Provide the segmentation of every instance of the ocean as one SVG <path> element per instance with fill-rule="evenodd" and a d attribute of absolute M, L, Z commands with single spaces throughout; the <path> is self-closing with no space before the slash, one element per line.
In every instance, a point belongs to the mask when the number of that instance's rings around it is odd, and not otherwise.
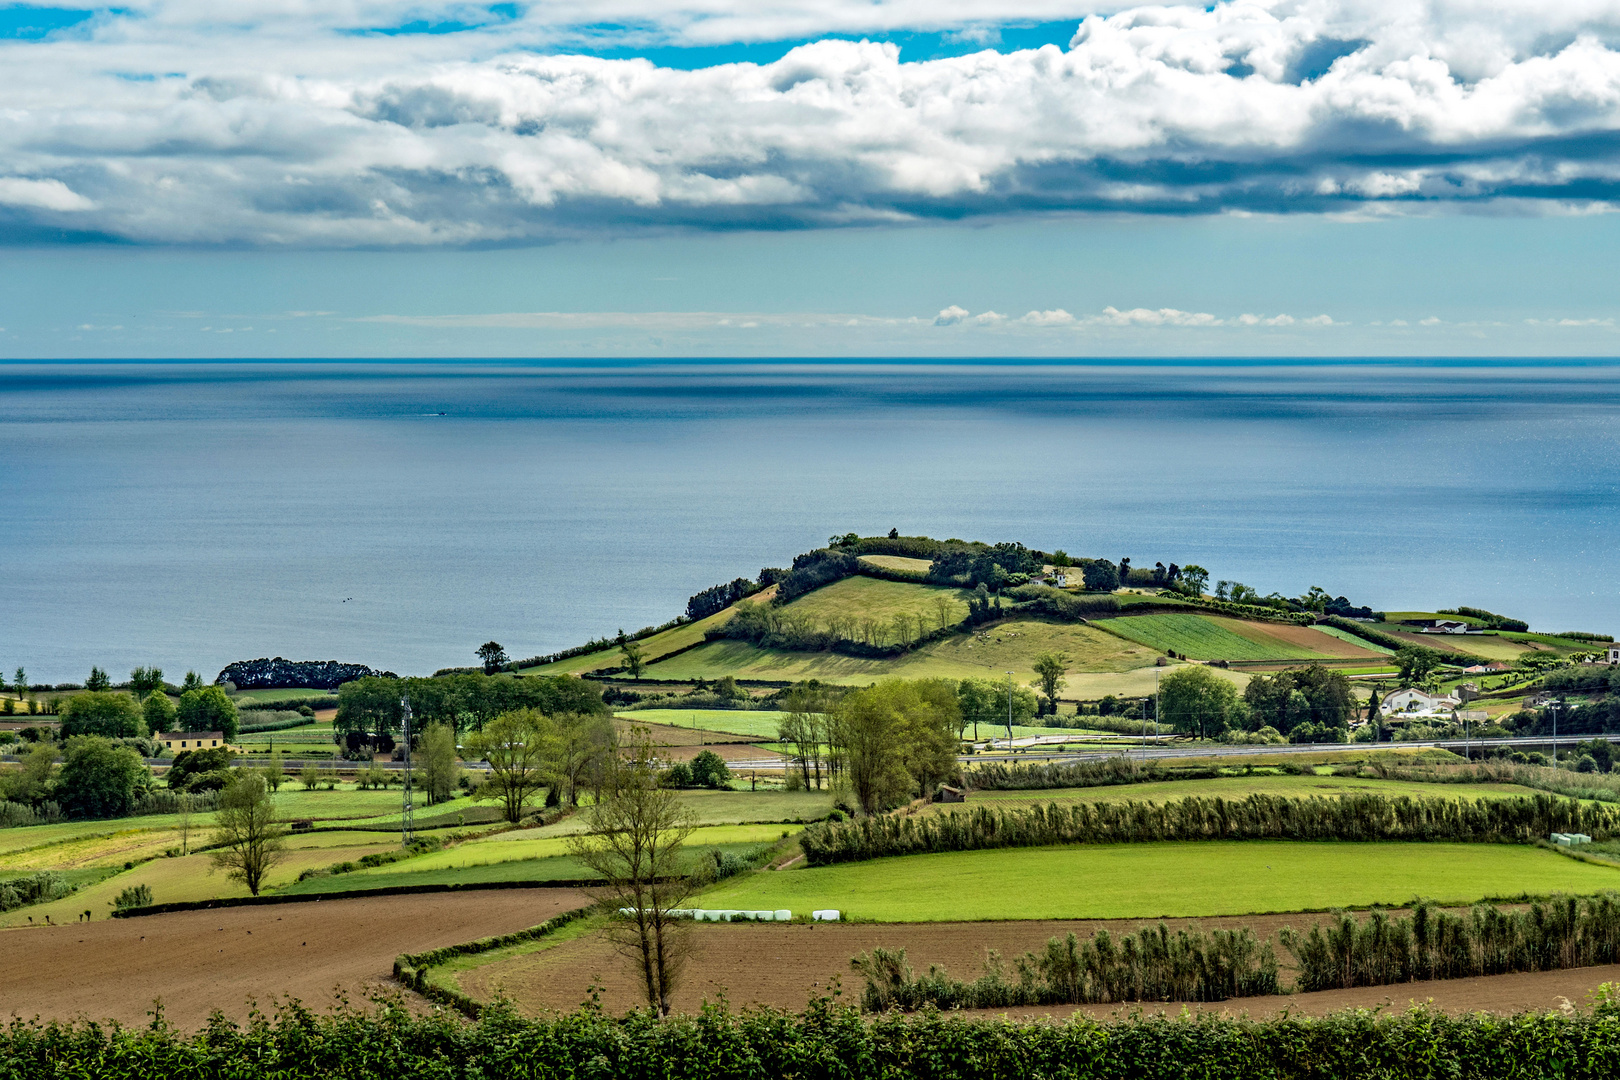
<path fill-rule="evenodd" d="M 474 648 L 492 638 L 519 658 L 672 619 L 701 588 L 778 565 L 847 531 L 1004 540 L 1086 556 L 1200 564 L 1218 578 L 1295 596 L 1313 585 L 1382 610 L 1470 605 L 1527 619 L 1535 629 L 1620 632 L 1620 364 L 1504 362 L 805 363 L 0 364 L 0 668 L 26 667 L 32 681 L 82 681 L 94 663 L 120 677 L 137 664 L 214 675 L 227 662 L 264 656 L 355 661 L 410 674 L 475 662 Z"/>

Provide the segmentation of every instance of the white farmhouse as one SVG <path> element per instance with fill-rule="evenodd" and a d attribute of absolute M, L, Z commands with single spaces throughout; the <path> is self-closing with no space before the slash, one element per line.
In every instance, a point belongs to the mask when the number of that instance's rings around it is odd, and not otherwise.
<path fill-rule="evenodd" d="M 1615 643 L 1611 642 L 1607 646 L 1606 650 L 1607 660 L 1608 664 L 1620 664 L 1620 643 Z"/>
<path fill-rule="evenodd" d="M 1456 694 L 1435 695 L 1416 689 L 1408 688 L 1389 695 L 1380 705 L 1380 712 L 1384 715 L 1430 716 L 1442 713 L 1448 714 L 1463 702 Z"/>

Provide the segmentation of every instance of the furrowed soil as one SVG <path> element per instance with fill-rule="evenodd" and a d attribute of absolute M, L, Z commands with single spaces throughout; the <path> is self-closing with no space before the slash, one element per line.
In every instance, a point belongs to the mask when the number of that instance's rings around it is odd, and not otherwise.
<path fill-rule="evenodd" d="M 695 1012 L 704 1000 L 714 1001 L 723 993 L 734 1008 L 756 1004 L 799 1010 L 812 996 L 842 987 L 841 1001 L 858 1004 L 863 982 L 850 968 L 851 957 L 876 946 L 906 948 L 908 961 L 920 975 L 937 963 L 958 979 L 977 978 L 991 950 L 998 951 L 1007 965 L 1024 952 L 1040 948 L 1051 937 L 1072 932 L 1083 939 L 1103 928 L 1116 935 L 1157 924 L 1156 920 L 1079 920 L 944 924 L 699 924 L 691 927 L 695 952 L 674 998 L 676 1011 Z M 1431 1000 L 1445 1011 L 1513 1012 L 1579 1006 L 1600 983 L 1620 980 L 1620 966 L 1600 967 L 1242 999 L 1188 1008 L 1261 1017 L 1283 1012 L 1318 1015 L 1349 1007 L 1406 1008 L 1410 1002 Z M 602 1007 L 614 1013 L 644 1004 L 628 961 L 598 934 L 468 970 L 456 976 L 462 989 L 482 1001 L 504 992 L 528 1015 L 573 1008 L 587 999 L 593 981 L 602 988 Z M 1271 940 L 1282 925 L 1304 930 L 1326 916 L 1297 914 L 1223 919 L 1165 920 L 1172 929 L 1195 925 L 1207 930 L 1247 926 Z M 1100 1018 L 1137 1009 L 1180 1013 L 1181 1003 L 1146 1003 L 1139 1005 L 1063 1006 L 986 1011 L 982 1014 L 1063 1019 L 1080 1010 Z M 1283 983 L 1291 982 L 1292 972 L 1285 966 Z"/>
<path fill-rule="evenodd" d="M 215 1008 L 234 1020 L 244 1020 L 253 1001 L 268 1012 L 274 998 L 292 996 L 313 1008 L 326 1008 L 339 990 L 358 1004 L 369 990 L 389 988 L 393 957 L 526 928 L 587 901 L 572 889 L 485 890 L 468 894 L 390 896 L 187 912 L 55 926 L 12 929 L 0 933 L 0 1016 L 111 1019 L 130 1025 L 145 1024 L 155 999 L 161 999 L 166 1017 L 184 1029 L 196 1029 Z"/>

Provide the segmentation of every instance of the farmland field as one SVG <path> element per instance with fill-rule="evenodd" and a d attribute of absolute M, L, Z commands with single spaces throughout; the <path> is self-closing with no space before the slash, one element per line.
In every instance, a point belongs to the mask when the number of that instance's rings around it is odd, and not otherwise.
<path fill-rule="evenodd" d="M 966 617 L 968 591 L 952 587 L 898 582 L 862 576 L 853 576 L 836 581 L 793 600 L 780 609 L 784 613 L 808 616 L 819 625 L 825 625 L 833 618 L 859 619 L 868 618 L 886 622 L 898 614 L 921 616 L 925 626 L 931 629 L 939 625 L 937 606 L 944 599 L 948 608 L 947 624 L 954 624 Z"/>
<path fill-rule="evenodd" d="M 741 678 L 794 681 L 812 678 L 844 685 L 865 685 L 884 678 L 979 677 L 1001 681 L 1010 669 L 1021 686 L 1034 679 L 1033 662 L 1042 652 L 1066 652 L 1073 662 L 1065 697 L 1100 697 L 1108 693 L 1149 693 L 1153 684 L 1152 666 L 1158 655 L 1152 650 L 1088 626 L 1031 620 L 1010 620 L 978 633 L 954 635 L 893 659 L 864 659 L 832 653 L 798 653 L 761 649 L 742 641 L 714 641 L 649 668 L 648 677 L 683 678 L 734 676 Z"/>
<path fill-rule="evenodd" d="M 1205 779 L 1161 781 L 1123 785 L 1043 790 L 975 791 L 968 796 L 967 808 L 980 804 L 996 807 L 1016 807 L 1054 803 L 1142 801 L 1164 802 L 1188 797 L 1241 799 L 1253 794 L 1301 797 L 1358 794 L 1445 798 L 1499 798 L 1535 795 L 1533 789 L 1509 784 L 1435 784 L 1351 777 L 1262 774 Z M 953 807 L 937 803 L 931 810 L 947 813 Z"/>
<path fill-rule="evenodd" d="M 1198 660 L 1224 659 L 1237 661 L 1302 660 L 1354 657 L 1376 658 L 1378 654 L 1308 628 L 1245 621 L 1214 616 L 1174 613 L 1160 613 L 1101 620 L 1098 625 L 1115 634 L 1162 652 L 1171 650 Z"/>
<path fill-rule="evenodd" d="M 1347 631 L 1334 626 L 1322 625 L 1317 625 L 1312 628 L 1318 632 L 1332 636 L 1364 650 L 1387 656 L 1393 656 L 1396 650 L 1369 642 Z"/>
<path fill-rule="evenodd" d="M 654 724 L 724 733 L 750 738 L 775 739 L 782 712 L 766 710 L 720 710 L 646 709 L 625 711 L 617 714 L 617 718 L 632 724 L 641 723 Z"/>
<path fill-rule="evenodd" d="M 677 626 L 641 640 L 640 644 L 647 659 L 654 660 L 677 650 L 703 641 L 707 631 L 728 621 L 736 611 L 734 606 L 703 619 Z M 623 656 L 617 648 L 610 647 L 602 650 L 543 665 L 519 669 L 524 674 L 552 675 L 575 674 L 620 665 Z M 774 586 L 761 591 L 751 599 L 762 602 L 774 595 Z"/>
<path fill-rule="evenodd" d="M 899 556 L 879 555 L 861 555 L 859 561 L 884 569 L 921 575 L 926 574 L 932 565 L 931 560 Z"/>
<path fill-rule="evenodd" d="M 336 707 L 337 701 L 336 695 L 325 690 L 304 688 L 279 688 L 242 690 L 231 695 L 233 701 L 241 708 L 253 708 L 256 703 L 266 701 L 288 701 L 297 700 L 308 704 L 313 708 Z"/>
<path fill-rule="evenodd" d="M 705 907 L 814 909 L 836 907 L 858 918 L 897 922 L 996 919 L 1202 917 L 1368 905 L 1399 905 L 1419 896 L 1447 903 L 1467 903 L 1494 897 L 1596 892 L 1620 888 L 1620 869 L 1590 865 L 1544 849 L 1496 844 L 1310 843 L 1275 841 L 1208 841 L 1107 845 L 1074 845 L 895 857 L 841 865 L 754 874 L 721 883 L 702 896 Z"/>

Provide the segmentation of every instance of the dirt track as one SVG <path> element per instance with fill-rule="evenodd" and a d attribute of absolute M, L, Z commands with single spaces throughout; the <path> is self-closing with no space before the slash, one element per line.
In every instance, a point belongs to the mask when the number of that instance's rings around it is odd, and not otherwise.
<path fill-rule="evenodd" d="M 907 948 L 909 962 L 919 974 L 938 963 L 959 979 L 980 975 L 989 950 L 999 951 L 1010 971 L 1012 959 L 1069 930 L 1084 938 L 1104 926 L 1116 935 L 1157 921 L 1031 921 L 945 924 L 698 925 L 692 928 L 696 952 L 675 1000 L 678 1010 L 689 1011 L 723 993 L 733 1006 L 764 1004 L 800 1010 L 811 996 L 841 981 L 843 1002 L 858 1002 L 863 983 L 848 966 L 852 956 L 877 945 Z M 1248 999 L 1207 1007 L 1216 1011 L 1264 1016 L 1283 1011 L 1316 1015 L 1346 1007 L 1405 1006 L 1411 1001 L 1430 999 L 1445 1010 L 1509 1012 L 1559 1008 L 1565 1000 L 1579 1007 L 1600 983 L 1620 980 L 1619 966 Z M 600 938 L 582 938 L 540 952 L 470 970 L 460 977 L 464 990 L 485 1000 L 504 990 L 528 1013 L 571 1009 L 584 1000 L 593 979 L 603 987 L 602 1004 L 612 1012 L 640 1005 L 631 967 Z M 1264 937 L 1284 924 L 1303 930 L 1314 916 L 1291 915 L 1197 920 L 1205 930 L 1247 925 Z M 1069 1007 L 1013 1010 L 1009 1015 L 1067 1017 L 1077 1010 Z M 1105 1018 L 1122 1006 L 1085 1007 L 1086 1012 Z M 1172 929 L 1192 921 L 1167 920 Z"/>
<path fill-rule="evenodd" d="M 144 1023 L 155 999 L 161 998 L 167 1018 L 187 1030 L 195 1028 L 216 1008 L 235 1019 L 246 1017 L 251 999 L 267 1011 L 274 998 L 292 995 L 315 1009 L 328 1006 L 339 988 L 358 1003 L 365 990 L 388 983 L 394 956 L 530 927 L 561 911 L 585 903 L 579 892 L 560 889 L 527 889 L 330 900 L 321 902 L 199 911 L 0 932 L 0 1016 L 113 1019 L 129 1024 Z"/>

